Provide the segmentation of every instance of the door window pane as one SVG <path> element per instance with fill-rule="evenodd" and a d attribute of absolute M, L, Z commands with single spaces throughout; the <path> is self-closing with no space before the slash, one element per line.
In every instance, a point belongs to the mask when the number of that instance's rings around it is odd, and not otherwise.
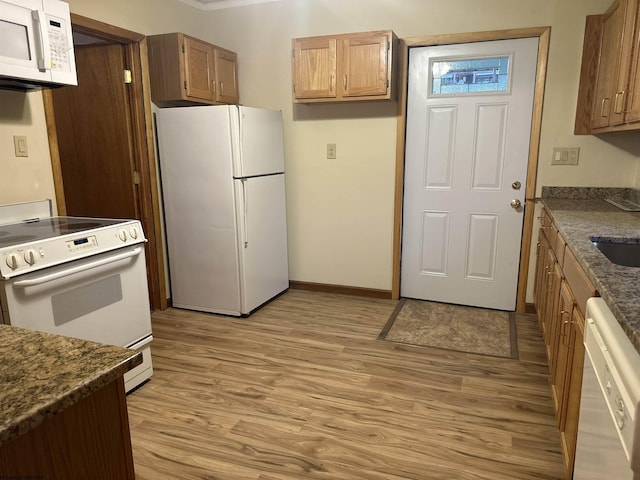
<path fill-rule="evenodd" d="M 510 56 L 497 57 L 441 59 L 431 61 L 431 94 L 435 96 L 446 95 L 473 94 L 484 92 L 509 92 L 510 66 L 511 62 Z"/>

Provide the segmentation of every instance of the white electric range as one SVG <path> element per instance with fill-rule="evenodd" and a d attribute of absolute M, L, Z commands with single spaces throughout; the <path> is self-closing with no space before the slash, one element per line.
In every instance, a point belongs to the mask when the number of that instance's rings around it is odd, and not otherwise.
<path fill-rule="evenodd" d="M 46 201 L 0 206 L 0 323 L 103 343 L 131 348 L 143 352 L 143 363 L 125 374 L 125 387 L 128 392 L 153 375 L 150 346 L 152 338 L 144 248 L 145 239 L 141 224 L 136 220 L 51 216 L 51 202 Z"/>

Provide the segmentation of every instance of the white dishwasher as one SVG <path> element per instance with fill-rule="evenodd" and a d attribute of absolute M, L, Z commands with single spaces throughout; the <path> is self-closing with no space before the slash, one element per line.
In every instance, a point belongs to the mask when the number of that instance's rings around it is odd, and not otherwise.
<path fill-rule="evenodd" d="M 578 434 L 573 479 L 578 480 L 640 480 L 640 421 L 635 421 L 640 395 L 640 356 L 602 298 L 590 298 L 587 302 L 584 334 L 585 356 Z"/>

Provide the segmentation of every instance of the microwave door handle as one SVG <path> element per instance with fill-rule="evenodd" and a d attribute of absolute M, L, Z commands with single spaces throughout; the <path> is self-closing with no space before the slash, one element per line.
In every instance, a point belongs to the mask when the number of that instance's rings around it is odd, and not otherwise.
<path fill-rule="evenodd" d="M 137 256 L 141 253 L 143 247 L 138 247 L 128 252 L 116 255 L 110 256 L 106 258 L 74 267 L 69 268 L 52 274 L 47 274 L 34 278 L 14 282 L 12 286 L 19 288 L 24 288 L 38 285 L 62 278 L 67 276 L 85 271 L 115 262 L 132 257 Z"/>
<path fill-rule="evenodd" d="M 47 27 L 47 20 L 45 12 L 39 9 L 32 11 L 32 17 L 36 22 L 38 27 L 37 29 L 40 42 L 40 54 L 38 57 L 38 68 L 41 70 L 51 70 L 51 52 Z"/>

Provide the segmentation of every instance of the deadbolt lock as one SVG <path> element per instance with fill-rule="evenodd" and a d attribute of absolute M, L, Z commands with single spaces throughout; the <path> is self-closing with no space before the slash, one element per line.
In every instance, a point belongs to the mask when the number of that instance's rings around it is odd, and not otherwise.
<path fill-rule="evenodd" d="M 517 190 L 519 190 L 521 187 L 521 182 L 518 181 L 514 181 L 512 184 L 512 189 Z"/>

